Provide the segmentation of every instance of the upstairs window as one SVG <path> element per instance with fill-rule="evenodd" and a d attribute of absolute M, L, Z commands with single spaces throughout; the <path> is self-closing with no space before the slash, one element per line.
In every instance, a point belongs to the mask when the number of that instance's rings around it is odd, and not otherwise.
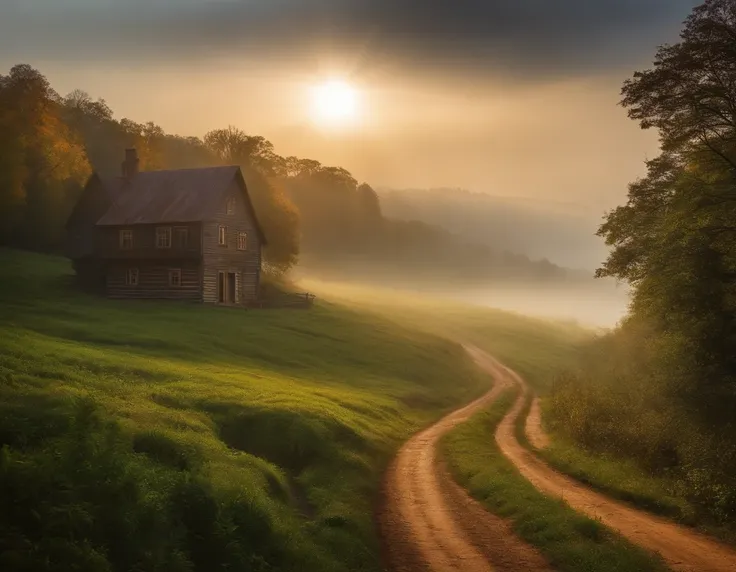
<path fill-rule="evenodd" d="M 172 231 L 171 227 L 157 227 L 156 230 L 156 247 L 162 249 L 171 248 L 172 240 Z"/>
<path fill-rule="evenodd" d="M 120 230 L 119 235 L 119 245 L 120 249 L 132 249 L 133 245 L 133 231 L 128 229 L 126 230 Z"/>
<path fill-rule="evenodd" d="M 224 246 L 228 245 L 227 244 L 227 236 L 226 227 L 221 225 L 219 228 L 218 237 L 218 241 L 219 245 Z"/>
<path fill-rule="evenodd" d="M 130 268 L 126 270 L 125 281 L 126 286 L 137 286 L 139 282 L 139 272 L 137 268 Z"/>
<path fill-rule="evenodd" d="M 169 269 L 169 286 L 174 287 L 181 287 L 181 269 Z"/>
<path fill-rule="evenodd" d="M 238 244 L 237 246 L 238 250 L 246 250 L 247 248 L 247 233 L 245 232 L 239 232 L 238 235 Z"/>
<path fill-rule="evenodd" d="M 231 197 L 227 199 L 226 204 L 226 212 L 229 216 L 235 213 L 235 197 Z"/>
<path fill-rule="evenodd" d="M 176 247 L 181 248 L 188 248 L 188 239 L 189 235 L 188 228 L 184 227 L 175 228 L 175 241 Z"/>

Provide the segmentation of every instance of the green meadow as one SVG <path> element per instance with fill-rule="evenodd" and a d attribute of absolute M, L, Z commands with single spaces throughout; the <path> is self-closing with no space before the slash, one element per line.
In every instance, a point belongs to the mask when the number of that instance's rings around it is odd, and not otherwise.
<path fill-rule="evenodd" d="M 548 391 L 557 374 L 567 369 L 577 360 L 581 344 L 592 338 L 593 332 L 576 324 L 527 316 L 500 310 L 437 299 L 429 294 L 411 293 L 384 288 L 376 288 L 344 283 L 327 283 L 316 280 L 303 280 L 301 284 L 334 300 L 347 304 L 356 304 L 362 309 L 398 324 L 412 327 L 460 342 L 469 342 L 487 351 L 523 376 L 537 392 L 544 394 Z"/>
<path fill-rule="evenodd" d="M 380 566 L 372 513 L 381 471 L 402 440 L 444 411 L 482 393 L 488 384 L 456 344 L 344 306 L 321 301 L 313 309 L 248 311 L 171 303 L 114 302 L 74 292 L 69 264 L 64 259 L 6 250 L 0 254 L 0 477 L 4 493 L 0 498 L 0 569 L 57 570 L 60 562 L 80 570 L 208 570 L 227 567 L 254 570 L 378 570 Z"/>
<path fill-rule="evenodd" d="M 311 310 L 243 310 L 164 302 L 113 301 L 76 292 L 69 263 L 63 258 L 0 249 L 0 542 L 0 569 L 16 570 L 191 571 L 220 569 L 263 570 L 381 570 L 380 549 L 373 520 L 383 470 L 404 439 L 445 412 L 483 393 L 491 383 L 474 365 L 456 341 L 463 338 L 487 348 L 531 378 L 563 359 L 582 330 L 493 311 L 398 296 L 389 292 L 318 291 L 318 302 Z M 527 360 L 532 347 L 541 361 Z"/>

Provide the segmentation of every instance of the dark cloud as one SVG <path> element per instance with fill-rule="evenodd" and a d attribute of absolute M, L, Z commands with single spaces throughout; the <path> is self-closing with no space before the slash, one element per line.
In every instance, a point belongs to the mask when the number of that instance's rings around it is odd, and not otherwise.
<path fill-rule="evenodd" d="M 32 0 L 27 8 L 17 0 L 8 0 L 8 4 L 0 4 L 0 50 L 21 56 L 23 52 L 73 58 L 138 57 L 143 53 L 153 58 L 192 57 L 214 53 L 236 55 L 249 61 L 268 56 L 297 57 L 327 48 L 363 54 L 365 58 L 378 61 L 384 58 L 429 67 L 517 70 L 521 74 L 532 72 L 564 73 L 610 66 L 636 64 L 650 57 L 656 44 L 671 38 L 696 1 L 690 0 L 361 0 L 134 0 L 104 4 L 91 0 Z"/>

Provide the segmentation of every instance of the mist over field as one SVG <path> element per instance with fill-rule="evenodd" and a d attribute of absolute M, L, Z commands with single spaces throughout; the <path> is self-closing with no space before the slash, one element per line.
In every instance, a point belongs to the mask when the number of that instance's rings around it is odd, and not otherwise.
<path fill-rule="evenodd" d="M 447 291 L 441 294 L 445 297 L 483 306 L 496 308 L 522 314 L 564 321 L 572 321 L 586 327 L 597 328 L 612 328 L 626 315 L 630 301 L 627 287 L 609 282 L 605 284 L 564 288 L 540 288 L 522 284 L 511 288 L 492 288 L 462 292 Z"/>
<path fill-rule="evenodd" d="M 395 302 L 420 298 L 428 302 L 435 301 L 457 302 L 481 308 L 493 308 L 522 315 L 578 324 L 583 327 L 595 330 L 613 328 L 626 315 L 630 301 L 630 290 L 627 285 L 608 279 L 594 279 L 590 275 L 568 284 L 544 285 L 526 282 L 479 285 L 444 284 L 440 281 L 419 285 L 412 282 L 396 280 L 376 273 L 361 280 L 339 280 L 332 277 L 319 276 L 297 268 L 294 274 L 300 284 L 319 294 L 331 296 L 337 293 L 353 293 L 368 297 L 379 296 L 385 301 L 393 298 Z"/>

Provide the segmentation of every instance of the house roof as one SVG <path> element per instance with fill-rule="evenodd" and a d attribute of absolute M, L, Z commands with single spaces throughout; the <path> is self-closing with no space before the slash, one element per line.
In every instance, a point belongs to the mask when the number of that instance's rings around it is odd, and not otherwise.
<path fill-rule="evenodd" d="M 139 172 L 129 180 L 122 177 L 106 178 L 100 179 L 108 194 L 114 201 L 107 211 L 96 223 L 100 226 L 115 226 L 143 224 L 195 222 L 205 220 L 214 214 L 219 205 L 218 198 L 227 191 L 234 179 L 238 180 L 244 191 L 244 197 L 253 217 L 261 240 L 265 245 L 265 236 L 259 223 L 239 167 L 234 166 Z"/>

